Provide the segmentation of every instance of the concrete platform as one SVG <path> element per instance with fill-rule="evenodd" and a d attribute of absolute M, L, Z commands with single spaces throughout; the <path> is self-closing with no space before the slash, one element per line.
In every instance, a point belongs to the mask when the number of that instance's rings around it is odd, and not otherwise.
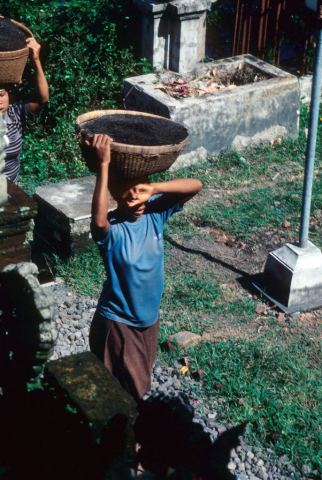
<path fill-rule="evenodd" d="M 92 198 L 96 179 L 95 175 L 71 180 L 65 181 L 45 186 L 37 187 L 34 197 L 38 204 L 38 214 L 35 219 L 34 240 L 36 249 L 48 253 L 53 253 L 62 258 L 66 258 L 76 253 L 79 253 L 84 250 L 91 236 L 90 232 L 91 208 Z M 116 207 L 116 202 L 109 195 L 109 210 L 114 210 Z"/>
<path fill-rule="evenodd" d="M 260 282 L 254 284 L 263 294 L 285 312 L 289 314 L 298 311 L 303 311 L 308 310 L 322 306 L 322 251 L 310 242 L 307 248 L 300 248 L 298 242 L 294 242 L 285 245 L 275 251 L 269 253 L 262 278 Z"/>

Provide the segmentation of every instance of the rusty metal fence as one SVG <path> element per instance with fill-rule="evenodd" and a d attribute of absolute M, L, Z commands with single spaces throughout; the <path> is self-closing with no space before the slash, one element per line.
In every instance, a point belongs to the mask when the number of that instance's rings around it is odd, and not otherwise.
<path fill-rule="evenodd" d="M 231 54 L 232 56 L 240 54 L 251 53 L 263 60 L 267 52 L 269 42 L 271 59 L 272 63 L 276 65 L 280 65 L 280 56 L 282 39 L 290 28 L 290 19 L 297 15 L 301 22 L 301 28 L 298 33 L 297 42 L 300 59 L 300 74 L 304 75 L 308 73 L 308 52 L 312 44 L 313 25 L 310 17 L 303 8 L 301 0 L 236 0 L 235 9 L 235 23 Z"/>

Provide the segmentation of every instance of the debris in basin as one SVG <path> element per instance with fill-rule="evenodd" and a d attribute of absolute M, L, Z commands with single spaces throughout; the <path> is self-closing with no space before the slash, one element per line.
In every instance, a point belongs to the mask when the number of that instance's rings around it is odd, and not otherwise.
<path fill-rule="evenodd" d="M 28 36 L 25 32 L 16 25 L 8 18 L 4 17 L 0 17 L 0 52 L 4 52 L 15 51 L 26 48 L 26 40 Z"/>
<path fill-rule="evenodd" d="M 245 63 L 240 63 L 234 71 L 220 70 L 216 68 L 214 69 L 210 69 L 202 75 L 194 79 L 186 80 L 175 75 L 175 80 L 168 77 L 165 77 L 162 82 L 157 84 L 155 88 L 163 91 L 172 97 L 179 98 L 192 97 L 215 93 L 219 91 L 232 89 L 238 86 L 261 81 L 269 78 L 268 76 L 258 71 L 251 66 Z M 167 83 L 167 79 L 172 80 Z"/>
<path fill-rule="evenodd" d="M 117 115 L 105 115 L 88 121 L 82 125 L 82 131 L 90 135 L 99 134 L 107 134 L 113 138 L 114 142 L 130 145 L 151 146 L 169 145 L 178 144 L 187 138 L 188 134 L 187 129 L 179 124 L 160 117 L 155 117 L 140 115 L 119 114 Z"/>

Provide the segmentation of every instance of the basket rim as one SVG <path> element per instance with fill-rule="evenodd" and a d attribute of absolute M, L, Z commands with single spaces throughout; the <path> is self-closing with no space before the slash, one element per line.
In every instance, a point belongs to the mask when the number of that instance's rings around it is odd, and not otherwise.
<path fill-rule="evenodd" d="M 5 59 L 7 58 L 8 60 L 25 56 L 27 53 L 29 56 L 29 48 L 27 45 L 25 48 L 18 50 L 11 51 L 5 52 L 0 52 L 0 57 L 1 59 Z M 28 28 L 16 21 L 11 19 L 8 19 L 31 37 L 33 37 L 32 33 Z M 0 18 L 8 18 L 1 15 L 0 15 Z M 12 56 L 16 54 L 16 57 Z"/>
<path fill-rule="evenodd" d="M 150 155 L 162 153 L 171 152 L 183 149 L 187 145 L 189 138 L 189 134 L 187 130 L 187 136 L 181 143 L 159 146 L 147 146 L 133 145 L 114 142 L 111 143 L 111 150 L 112 150 L 124 153 L 135 153 L 145 155 Z M 177 123 L 173 120 L 157 115 L 141 112 L 126 110 L 96 110 L 94 111 L 85 113 L 77 117 L 75 124 L 79 127 L 81 131 L 81 125 L 86 122 L 94 119 L 104 115 L 120 114 L 139 115 L 147 116 L 156 118 L 160 118 L 167 121 Z M 88 118 L 88 114 L 92 114 L 92 118 Z M 87 135 L 87 138 L 91 138 L 91 135 Z M 86 136 L 81 132 L 83 136 Z"/>

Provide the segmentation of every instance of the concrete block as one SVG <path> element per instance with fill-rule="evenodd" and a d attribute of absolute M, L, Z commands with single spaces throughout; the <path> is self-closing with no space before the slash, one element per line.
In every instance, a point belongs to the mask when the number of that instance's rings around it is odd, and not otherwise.
<path fill-rule="evenodd" d="M 35 201 L 25 193 L 22 189 L 6 178 L 4 179 L 8 187 L 8 201 L 0 207 L 0 271 L 6 266 L 11 263 L 28 262 L 31 260 L 31 250 L 29 242 L 26 241 L 26 235 L 30 228 L 30 220 L 37 214 L 37 205 Z"/>
<path fill-rule="evenodd" d="M 198 149 L 192 152 L 185 154 L 181 154 L 170 168 L 169 170 L 170 172 L 174 172 L 182 168 L 186 168 L 193 165 L 197 165 L 199 163 L 203 163 L 207 161 L 208 155 L 208 151 L 203 147 L 199 147 Z"/>
<path fill-rule="evenodd" d="M 301 102 L 304 104 L 310 104 L 311 100 L 312 91 L 313 77 L 313 76 L 314 75 L 310 74 L 302 77 L 299 77 L 300 93 Z"/>
<path fill-rule="evenodd" d="M 309 104 L 311 100 L 312 86 L 313 79 L 313 75 L 307 75 L 299 78 L 300 92 L 300 98 L 303 104 Z"/>
<path fill-rule="evenodd" d="M 78 410 L 82 411 L 84 420 L 90 427 L 94 442 L 101 439 L 105 429 L 114 422 L 124 419 L 123 431 L 119 433 L 125 434 L 124 445 L 126 449 L 124 453 L 130 457 L 134 457 L 135 445 L 133 427 L 137 414 L 135 401 L 121 386 L 119 382 L 97 358 L 92 352 L 84 352 L 79 354 L 67 356 L 47 363 L 45 369 L 45 379 L 52 387 L 56 387 L 56 395 L 61 397 L 64 402 L 73 403 Z"/>
<path fill-rule="evenodd" d="M 195 151 L 200 147 L 204 147 L 210 155 L 218 154 L 222 150 L 227 149 L 252 147 L 261 143 L 266 143 L 282 136 L 297 138 L 299 125 L 299 100 L 300 92 L 298 78 L 250 55 L 234 57 L 204 64 L 199 64 L 190 74 L 191 78 L 199 77 L 208 71 L 215 69 L 229 73 L 236 71 L 239 65 L 245 63 L 259 72 L 268 76 L 267 80 L 240 86 L 235 88 L 197 97 L 175 99 L 159 89 L 155 89 L 155 84 L 162 82 L 162 74 L 151 74 L 125 79 L 124 86 L 125 108 L 132 110 L 155 114 L 174 120 L 188 128 L 189 132 L 189 143 L 185 150 L 185 154 Z"/>
<path fill-rule="evenodd" d="M 38 214 L 35 219 L 34 238 L 36 246 L 40 249 L 49 253 L 54 253 L 63 258 L 83 251 L 90 237 L 91 205 L 96 179 L 95 175 L 77 179 L 65 181 L 45 186 L 37 187 L 34 197 L 38 204 Z M 109 195 L 109 210 L 114 210 L 116 207 L 116 202 Z"/>
<path fill-rule="evenodd" d="M 307 248 L 300 248 L 298 242 L 289 243 L 269 254 L 266 263 L 262 279 L 260 283 L 255 285 L 260 290 L 286 313 L 292 313 L 319 307 L 322 305 L 322 255 L 321 250 L 309 242 Z"/>

